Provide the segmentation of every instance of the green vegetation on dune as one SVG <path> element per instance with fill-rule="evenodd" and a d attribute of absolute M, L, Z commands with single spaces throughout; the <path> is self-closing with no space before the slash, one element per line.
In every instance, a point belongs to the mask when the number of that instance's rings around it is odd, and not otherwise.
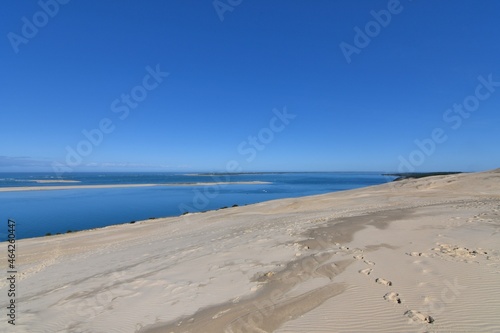
<path fill-rule="evenodd" d="M 400 173 L 384 174 L 384 176 L 395 176 L 399 178 L 394 179 L 394 181 L 398 181 L 406 179 L 415 179 L 433 176 L 449 175 L 458 174 L 462 173 L 463 172 L 417 172 L 413 173 Z"/>

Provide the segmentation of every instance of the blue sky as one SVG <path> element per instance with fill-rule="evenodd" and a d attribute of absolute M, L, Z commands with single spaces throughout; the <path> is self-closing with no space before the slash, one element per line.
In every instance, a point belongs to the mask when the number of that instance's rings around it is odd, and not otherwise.
<path fill-rule="evenodd" d="M 89 1 L 47 0 L 22 2 L 10 0 L 0 15 L 1 41 L 0 140 L 0 171 L 196 171 L 422 171 L 445 170 L 479 171 L 500 167 L 500 64 L 499 21 L 500 3 L 493 1 L 304 1 L 264 1 L 232 0 L 208 1 Z"/>

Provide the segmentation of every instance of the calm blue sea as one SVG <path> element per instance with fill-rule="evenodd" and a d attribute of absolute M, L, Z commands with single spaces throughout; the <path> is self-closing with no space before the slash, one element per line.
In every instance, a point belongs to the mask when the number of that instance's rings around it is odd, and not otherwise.
<path fill-rule="evenodd" d="M 283 198 L 297 197 L 351 189 L 375 185 L 392 181 L 395 177 L 384 176 L 379 173 L 263 173 L 241 174 L 190 174 L 168 173 L 76 173 L 64 175 L 64 180 L 76 181 L 72 183 L 51 183 L 46 181 L 58 180 L 52 173 L 0 173 L 0 187 L 41 186 L 129 184 L 178 184 L 215 183 L 209 186 L 163 186 L 131 188 L 79 189 L 40 191 L 0 192 L 0 227 L 0 239 L 5 240 L 7 236 L 7 219 L 16 220 L 16 239 L 44 236 L 48 233 L 55 234 L 106 226 L 157 217 L 177 216 L 187 211 L 198 212 L 236 205 L 243 205 Z M 221 181 L 239 182 L 260 181 L 269 184 L 233 185 L 214 185 Z"/>

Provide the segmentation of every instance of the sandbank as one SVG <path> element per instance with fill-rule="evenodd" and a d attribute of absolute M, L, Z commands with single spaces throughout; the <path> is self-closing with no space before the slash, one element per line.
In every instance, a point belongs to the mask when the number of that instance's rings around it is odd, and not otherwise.
<path fill-rule="evenodd" d="M 181 186 L 183 187 L 188 186 L 216 186 L 239 185 L 259 185 L 272 184 L 268 182 L 256 181 L 248 181 L 246 182 L 242 181 L 240 182 L 209 182 L 187 183 L 178 183 L 156 184 L 124 184 L 102 185 L 71 185 L 49 186 L 35 186 L 13 187 L 0 187 L 0 192 L 8 192 L 31 191 L 65 190 L 80 189 L 92 189 L 115 188 L 125 188 L 148 187 L 155 187 L 166 186 L 164 187 Z"/>

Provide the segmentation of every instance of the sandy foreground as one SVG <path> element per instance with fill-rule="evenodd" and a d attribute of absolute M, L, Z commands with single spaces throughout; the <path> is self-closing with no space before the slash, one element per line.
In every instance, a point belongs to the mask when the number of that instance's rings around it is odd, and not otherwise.
<path fill-rule="evenodd" d="M 1 332 L 69 332 L 83 333 L 138 332 L 142 333 L 179 332 L 280 332 L 500 332 L 500 169 L 490 172 L 430 177 L 417 180 L 407 180 L 361 189 L 296 199 L 288 199 L 179 217 L 153 220 L 63 235 L 17 241 L 18 288 L 16 326 L 7 325 L 6 313 L 7 279 L 0 280 L 0 303 L 3 313 L 0 325 Z M 0 262 L 0 270 L 7 272 L 5 259 Z M 0 243 L 1 248 L 7 253 L 7 243 Z"/>

